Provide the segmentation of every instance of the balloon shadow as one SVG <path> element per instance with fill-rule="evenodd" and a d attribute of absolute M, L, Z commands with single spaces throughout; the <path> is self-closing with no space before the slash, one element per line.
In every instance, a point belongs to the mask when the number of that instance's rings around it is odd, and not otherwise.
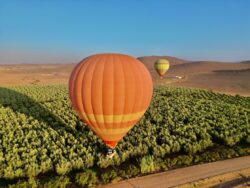
<path fill-rule="evenodd" d="M 57 116 L 54 114 L 48 109 L 41 104 L 30 97 L 23 94 L 14 90 L 8 88 L 0 87 L 0 106 L 7 107 L 11 108 L 14 112 L 17 112 L 22 113 L 29 117 L 32 117 L 40 122 L 44 122 L 49 126 L 55 130 L 59 130 L 58 129 L 62 130 L 63 129 L 72 133 L 75 132 L 75 129 L 64 122 Z"/>
<path fill-rule="evenodd" d="M 37 120 L 41 123 L 44 122 L 48 126 L 60 134 L 60 133 L 65 132 L 69 133 L 77 139 L 78 137 L 87 138 L 89 143 L 91 143 L 91 148 L 97 152 L 106 153 L 106 145 L 97 137 L 93 135 L 95 135 L 79 118 L 74 127 L 69 125 L 59 116 L 55 114 L 48 109 L 39 102 L 28 96 L 24 94 L 9 88 L 0 87 L 0 109 L 2 105 L 5 109 L 7 107 L 11 108 L 15 113 L 20 113 L 24 114 L 28 117 L 32 117 Z M 94 145 L 93 147 L 93 143 L 95 143 Z"/>

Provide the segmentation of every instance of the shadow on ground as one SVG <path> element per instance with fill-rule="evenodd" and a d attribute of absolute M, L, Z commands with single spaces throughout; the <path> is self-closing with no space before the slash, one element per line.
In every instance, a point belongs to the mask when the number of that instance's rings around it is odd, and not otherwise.
<path fill-rule="evenodd" d="M 23 94 L 14 90 L 8 88 L 0 87 L 0 106 L 7 107 L 11 108 L 14 112 L 17 112 L 22 113 L 29 117 L 34 117 L 32 118 L 36 119 L 41 122 L 45 122 L 47 125 L 51 126 L 54 130 L 63 129 L 70 132 L 74 131 L 74 129 L 68 125 L 63 122 L 59 117 L 54 114 L 48 109 L 41 104 L 30 97 Z"/>

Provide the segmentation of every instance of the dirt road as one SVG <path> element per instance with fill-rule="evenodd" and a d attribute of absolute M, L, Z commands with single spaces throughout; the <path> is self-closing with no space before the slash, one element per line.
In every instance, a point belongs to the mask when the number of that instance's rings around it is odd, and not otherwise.
<path fill-rule="evenodd" d="M 131 179 L 114 184 L 105 185 L 104 188 L 152 188 L 150 187 L 157 188 L 164 188 L 177 186 L 186 183 L 214 176 L 225 173 L 239 170 L 247 168 L 250 168 L 250 156 L 245 156 L 247 157 L 243 157 L 221 161 L 205 164 L 199 165 L 178 169 L 156 174 Z"/>

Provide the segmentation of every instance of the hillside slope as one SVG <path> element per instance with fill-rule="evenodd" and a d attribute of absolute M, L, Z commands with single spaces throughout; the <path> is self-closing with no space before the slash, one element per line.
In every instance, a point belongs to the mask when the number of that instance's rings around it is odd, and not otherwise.
<path fill-rule="evenodd" d="M 168 73 L 171 75 L 174 74 L 181 75 L 185 75 L 196 74 L 212 72 L 220 70 L 242 70 L 250 68 L 250 64 L 244 63 L 226 63 L 222 62 L 206 61 L 201 61 L 197 62 L 191 62 L 183 64 L 179 64 L 172 66 Z"/>

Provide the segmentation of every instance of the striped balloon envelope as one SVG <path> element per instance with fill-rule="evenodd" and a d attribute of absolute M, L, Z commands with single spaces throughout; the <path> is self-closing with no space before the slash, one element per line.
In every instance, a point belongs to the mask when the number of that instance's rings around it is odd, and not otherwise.
<path fill-rule="evenodd" d="M 155 62 L 154 66 L 158 74 L 159 74 L 162 78 L 168 70 L 169 68 L 169 61 L 165 59 L 159 59 Z"/>
<path fill-rule="evenodd" d="M 120 54 L 96 54 L 83 59 L 74 69 L 71 74 L 69 82 L 69 93 L 73 108 L 84 122 L 103 140 L 105 144 L 111 148 L 115 148 L 118 143 L 143 115 L 149 106 L 152 96 L 153 88 L 152 79 L 146 67 L 138 60 L 131 56 Z"/>

